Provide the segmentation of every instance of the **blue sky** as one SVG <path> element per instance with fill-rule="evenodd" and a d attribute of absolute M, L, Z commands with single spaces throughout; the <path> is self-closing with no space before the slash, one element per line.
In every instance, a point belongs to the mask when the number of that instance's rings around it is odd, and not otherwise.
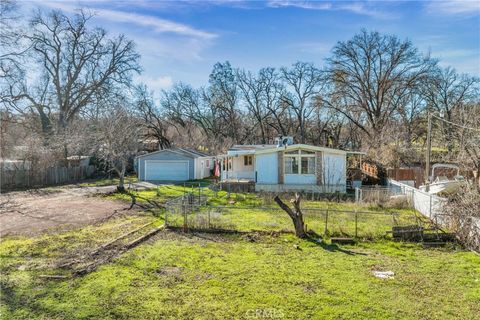
<path fill-rule="evenodd" d="M 183 81 L 196 86 L 205 85 L 214 62 L 229 60 L 233 66 L 254 70 L 267 66 L 278 67 L 290 64 L 298 60 L 312 62 L 319 66 L 324 65 L 324 61 L 337 41 L 347 40 L 363 28 L 408 38 L 423 52 L 431 52 L 432 56 L 439 58 L 442 65 L 451 65 L 459 71 L 480 77 L 480 0 L 460 1 L 456 0 L 442 1 L 253 1 L 218 0 L 206 2 L 198 1 L 95 1 L 54 1 L 20 2 L 25 13 L 37 6 L 47 9 L 55 8 L 70 12 L 80 7 L 89 8 L 95 12 L 94 24 L 105 28 L 112 34 L 123 33 L 135 41 L 142 56 L 143 75 L 138 78 L 157 91 L 171 86 L 174 82 Z"/>

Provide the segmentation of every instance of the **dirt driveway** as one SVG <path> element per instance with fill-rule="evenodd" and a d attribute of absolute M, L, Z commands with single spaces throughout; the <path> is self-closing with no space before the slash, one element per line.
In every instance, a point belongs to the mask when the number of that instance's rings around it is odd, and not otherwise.
<path fill-rule="evenodd" d="M 108 186 L 104 187 L 62 188 L 53 188 L 9 193 L 0 195 L 0 236 L 13 235 L 17 235 L 36 234 L 52 230 L 58 231 L 96 222 L 109 217 L 119 211 L 129 207 L 127 203 L 120 201 L 103 199 L 94 195 L 98 193 L 107 193 L 114 190 L 115 186 Z"/>

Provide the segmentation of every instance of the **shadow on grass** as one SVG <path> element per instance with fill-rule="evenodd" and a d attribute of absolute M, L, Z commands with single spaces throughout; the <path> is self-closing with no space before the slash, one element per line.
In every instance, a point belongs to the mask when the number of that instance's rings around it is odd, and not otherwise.
<path fill-rule="evenodd" d="M 336 244 L 328 244 L 324 242 L 322 237 L 318 234 L 312 231 L 308 231 L 308 237 L 303 240 L 305 240 L 325 250 L 332 252 L 338 252 L 343 253 L 349 255 L 368 255 L 366 254 L 353 251 L 341 248 L 341 247 Z"/>
<path fill-rule="evenodd" d="M 171 225 L 168 229 L 177 233 L 189 234 L 198 238 L 202 238 L 206 240 L 217 241 L 209 237 L 206 237 L 202 234 L 222 235 L 234 235 L 247 236 L 251 235 L 258 236 L 277 236 L 283 234 L 293 234 L 293 232 L 284 230 L 280 231 L 250 230 L 252 231 L 242 231 L 227 229 L 215 228 L 217 229 L 199 228 L 189 228 L 187 232 L 181 227 L 172 227 Z M 362 253 L 342 248 L 336 244 L 328 244 L 323 241 L 322 237 L 314 232 L 308 232 L 308 237 L 303 239 L 325 250 L 332 252 L 338 252 L 343 253 L 349 255 L 367 255 L 366 253 Z M 254 239 L 254 237 L 247 237 L 247 239 Z"/>

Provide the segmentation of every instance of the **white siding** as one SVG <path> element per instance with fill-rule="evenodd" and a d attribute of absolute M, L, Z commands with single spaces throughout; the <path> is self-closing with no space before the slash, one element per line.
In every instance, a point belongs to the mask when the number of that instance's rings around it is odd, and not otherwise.
<path fill-rule="evenodd" d="M 317 182 L 316 181 L 316 175 L 312 174 L 285 174 L 284 177 L 284 183 L 287 184 L 304 184 L 308 185 L 313 184 L 314 186 Z"/>
<path fill-rule="evenodd" d="M 324 153 L 323 164 L 324 175 L 323 182 L 326 185 L 346 185 L 346 155 L 332 154 Z"/>
<path fill-rule="evenodd" d="M 189 170 L 188 177 L 194 179 L 194 159 L 190 157 L 180 154 L 171 150 L 163 150 L 159 152 L 154 152 L 137 158 L 138 166 L 137 170 L 138 174 L 138 178 L 142 181 L 147 180 L 145 177 L 145 165 L 146 161 L 155 160 L 163 160 L 175 162 L 177 161 L 181 162 L 188 161 L 189 164 L 188 169 Z"/>
<path fill-rule="evenodd" d="M 276 152 L 268 154 L 260 154 L 255 156 L 255 166 L 257 174 L 257 183 L 262 184 L 274 184 L 278 183 L 278 154 Z"/>
<path fill-rule="evenodd" d="M 195 179 L 202 179 L 210 176 L 211 171 L 210 171 L 213 167 L 213 158 L 208 158 L 202 157 L 200 158 L 196 158 L 195 161 Z M 207 165 L 207 161 L 209 162 L 208 167 Z"/>
<path fill-rule="evenodd" d="M 228 170 L 228 175 L 226 171 L 222 171 L 222 180 L 225 179 L 245 179 L 254 180 L 255 176 L 254 166 L 254 162 L 252 162 L 252 165 L 246 166 L 244 164 L 244 157 L 242 154 L 241 156 L 235 157 L 232 158 L 232 170 Z M 253 161 L 255 161 L 254 158 Z"/>

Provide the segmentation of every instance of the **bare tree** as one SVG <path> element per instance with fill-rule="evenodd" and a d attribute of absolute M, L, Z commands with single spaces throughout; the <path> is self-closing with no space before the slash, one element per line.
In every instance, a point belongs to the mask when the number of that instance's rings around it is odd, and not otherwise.
<path fill-rule="evenodd" d="M 148 90 L 145 86 L 139 86 L 136 90 L 137 99 L 136 106 L 140 116 L 143 120 L 142 124 L 145 129 L 144 138 L 155 138 L 158 142 L 159 149 L 165 149 L 170 147 L 171 143 L 167 135 L 168 124 L 166 122 L 162 113 L 157 106 Z"/>
<path fill-rule="evenodd" d="M 236 75 L 238 81 L 238 85 L 245 103 L 250 114 L 253 118 L 260 131 L 261 142 L 265 144 L 267 140 L 266 131 L 266 119 L 269 115 L 269 111 L 265 108 L 263 98 L 265 83 L 251 73 L 244 70 L 237 70 Z"/>
<path fill-rule="evenodd" d="M 124 180 L 128 164 L 138 152 L 140 133 L 140 123 L 131 113 L 128 109 L 128 102 L 124 100 L 120 100 L 115 108 L 101 117 L 97 126 L 94 136 L 94 146 L 96 146 L 94 151 L 100 158 L 111 166 L 119 178 L 119 183 L 116 189 L 120 192 L 125 191 Z"/>
<path fill-rule="evenodd" d="M 467 103 L 458 108 L 455 112 L 455 122 L 448 123 L 452 129 L 454 136 L 458 142 L 459 147 L 458 162 L 475 169 L 477 178 L 478 186 L 480 189 L 480 99 L 477 95 L 476 102 Z"/>
<path fill-rule="evenodd" d="M 479 90 L 478 85 L 480 81 L 476 78 L 465 75 L 459 75 L 454 69 L 447 67 L 446 69 L 438 68 L 423 88 L 424 88 L 424 95 L 430 107 L 438 113 L 440 117 L 447 121 L 442 123 L 443 131 L 449 153 L 452 153 L 454 146 L 454 129 L 448 122 L 455 121 L 455 111 L 467 103 L 471 103 L 478 98 Z"/>
<path fill-rule="evenodd" d="M 179 83 L 175 85 L 168 91 L 164 91 L 161 104 L 166 113 L 167 121 L 176 127 L 180 134 L 180 128 L 186 130 L 191 141 L 195 140 L 191 125 L 193 124 L 199 127 L 208 139 L 212 139 L 214 145 L 220 142 L 222 135 L 226 135 L 225 124 L 220 114 L 220 110 L 213 104 L 205 102 L 205 98 L 206 94 L 203 89 L 197 90 L 186 84 Z"/>
<path fill-rule="evenodd" d="M 420 89 L 413 89 L 399 102 L 399 106 L 397 110 L 400 120 L 400 126 L 396 128 L 401 132 L 403 132 L 403 140 L 404 144 L 407 148 L 411 147 L 413 142 L 417 141 L 420 136 L 424 136 L 425 132 L 425 124 L 427 104 L 420 91 Z"/>
<path fill-rule="evenodd" d="M 238 88 L 234 70 L 233 69 L 228 61 L 221 63 L 216 63 L 209 77 L 209 85 L 203 92 L 203 98 L 205 103 L 209 105 L 209 109 L 214 113 L 222 120 L 224 127 L 223 131 L 225 136 L 232 139 L 234 143 L 239 143 L 241 139 L 240 140 L 241 129 L 238 105 Z"/>
<path fill-rule="evenodd" d="M 273 199 L 280 207 L 282 209 L 288 214 L 292 221 L 294 225 L 295 231 L 295 235 L 300 238 L 306 238 L 307 236 L 304 223 L 303 216 L 300 206 L 301 199 L 300 194 L 296 193 L 295 198 L 290 201 L 293 205 L 293 210 L 286 204 L 277 196 Z"/>
<path fill-rule="evenodd" d="M 5 109 L 9 108 L 15 104 L 15 99 L 11 97 L 10 92 L 12 88 L 13 92 L 18 90 L 19 84 L 24 75 L 23 60 L 25 52 L 29 47 L 21 41 L 24 28 L 21 28 L 22 21 L 18 13 L 18 5 L 16 1 L 8 0 L 2 0 L 0 3 L 0 103 Z"/>
<path fill-rule="evenodd" d="M 32 48 L 31 55 L 38 64 L 41 76 L 35 90 L 31 90 L 31 85 L 24 83 L 23 91 L 15 97 L 26 101 L 26 106 L 33 106 L 42 119 L 43 130 L 52 130 L 51 116 L 54 112 L 57 118 L 57 123 L 60 130 L 66 127 L 79 113 L 83 109 L 93 102 L 97 94 L 109 90 L 114 85 L 130 83 L 132 73 L 141 72 L 138 64 L 139 56 L 135 49 L 134 43 L 122 35 L 115 38 L 109 38 L 106 31 L 100 28 L 88 29 L 88 21 L 92 16 L 82 11 L 71 18 L 59 11 L 52 11 L 45 15 L 39 11 L 30 22 L 32 33 L 25 36 Z"/>
<path fill-rule="evenodd" d="M 244 70 L 237 70 L 238 86 L 242 94 L 243 100 L 247 107 L 250 116 L 254 119 L 256 128 L 258 126 L 260 133 L 260 140 L 262 144 L 267 143 L 269 135 L 269 128 L 275 129 L 277 135 L 279 134 L 286 135 L 285 125 L 287 125 L 282 118 L 283 113 L 280 109 L 280 98 L 282 95 L 282 87 L 278 74 L 274 68 L 262 68 L 256 76 L 251 73 Z"/>
<path fill-rule="evenodd" d="M 301 143 L 305 143 L 307 138 L 307 122 L 311 115 L 313 110 L 313 105 L 310 100 L 313 97 L 319 93 L 325 84 L 325 79 L 319 69 L 318 69 L 311 63 L 295 62 L 290 69 L 285 67 L 281 68 L 282 78 L 286 85 L 291 91 L 288 92 L 281 98 L 289 107 L 296 117 L 297 123 L 297 131 L 299 131 Z"/>
<path fill-rule="evenodd" d="M 325 104 L 344 115 L 364 132 L 369 139 L 370 146 L 377 146 L 382 137 L 384 129 L 400 106 L 402 101 L 412 88 L 420 85 L 426 79 L 436 63 L 430 57 L 421 55 L 409 40 L 402 41 L 395 36 L 382 35 L 377 32 L 369 32 L 363 30 L 347 42 L 338 42 L 333 49 L 333 56 L 328 60 L 331 85 L 330 95 L 322 99 Z"/>

